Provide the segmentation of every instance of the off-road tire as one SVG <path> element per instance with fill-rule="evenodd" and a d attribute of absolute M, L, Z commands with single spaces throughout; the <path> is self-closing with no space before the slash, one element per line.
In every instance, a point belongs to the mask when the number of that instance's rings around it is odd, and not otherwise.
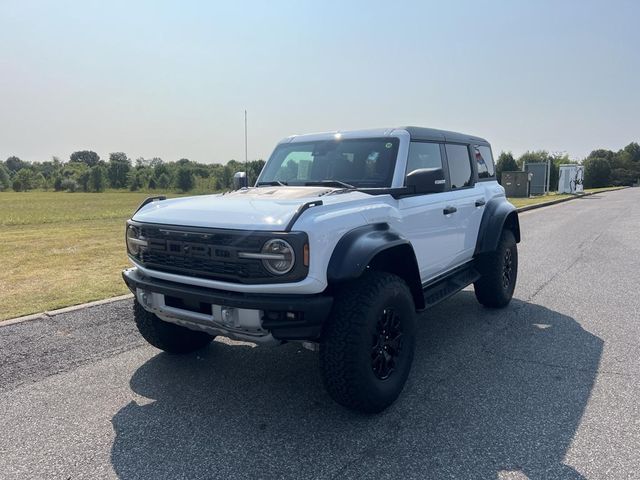
<path fill-rule="evenodd" d="M 517 246 L 514 234 L 511 230 L 505 229 L 502 233 L 496 250 L 481 256 L 478 260 L 478 266 L 482 276 L 474 285 L 475 294 L 478 301 L 483 305 L 490 308 L 501 308 L 508 305 L 513 295 L 517 279 L 518 257 Z"/>
<path fill-rule="evenodd" d="M 213 340 L 214 336 L 208 334 L 204 332 L 194 331 L 178 325 L 160 320 L 156 315 L 144 309 L 137 300 L 134 300 L 134 316 L 137 327 L 141 334 L 148 343 L 168 353 L 175 354 L 182 354 L 189 353 L 204 348 Z"/>
<path fill-rule="evenodd" d="M 391 405 L 401 393 L 411 368 L 415 343 L 415 308 L 412 296 L 406 283 L 398 276 L 384 272 L 368 271 L 360 279 L 341 285 L 330 316 L 325 327 L 320 348 L 320 364 L 323 383 L 330 396 L 339 404 L 351 409 L 366 413 L 377 413 Z M 400 331 L 401 335 L 386 341 L 380 327 L 394 323 L 395 327 L 387 329 L 387 333 Z M 395 362 L 386 362 L 388 357 L 381 353 L 386 345 L 389 358 L 393 358 L 396 352 Z M 384 368 L 394 363 L 396 365 L 385 379 Z"/>

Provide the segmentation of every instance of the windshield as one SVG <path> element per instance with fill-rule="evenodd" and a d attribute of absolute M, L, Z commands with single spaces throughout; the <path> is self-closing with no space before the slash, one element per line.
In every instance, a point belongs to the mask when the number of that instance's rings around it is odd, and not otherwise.
<path fill-rule="evenodd" d="M 369 138 L 359 139 L 329 140 L 283 144 L 278 146 L 267 163 L 256 185 L 276 185 L 281 184 L 298 186 L 323 184 L 338 187 L 374 188 L 391 186 L 399 144 L 399 138 Z"/>

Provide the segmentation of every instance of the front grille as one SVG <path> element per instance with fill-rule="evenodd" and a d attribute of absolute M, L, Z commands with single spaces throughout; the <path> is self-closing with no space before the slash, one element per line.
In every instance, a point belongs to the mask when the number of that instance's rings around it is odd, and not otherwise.
<path fill-rule="evenodd" d="M 288 233 L 280 232 L 246 231 L 167 226 L 134 222 L 129 221 L 138 228 L 149 245 L 134 259 L 147 268 L 164 272 L 241 283 L 275 283 L 298 281 L 306 276 L 307 268 L 297 262 L 295 267 L 286 275 L 276 276 L 267 271 L 260 260 L 239 258 L 238 252 L 259 252 L 266 241 L 273 238 L 285 238 L 297 252 L 301 252 L 307 237 L 305 233 L 297 232 Z M 301 260 L 302 254 L 295 257 Z"/>
<path fill-rule="evenodd" d="M 196 273 L 211 278 L 226 278 L 230 277 L 251 278 L 258 278 L 267 276 L 267 272 L 263 268 L 262 263 L 254 260 L 249 263 L 229 262 L 211 260 L 200 257 L 191 257 L 179 256 L 162 252 L 155 252 L 152 250 L 141 254 L 141 262 L 151 268 L 164 271 L 184 273 Z"/>

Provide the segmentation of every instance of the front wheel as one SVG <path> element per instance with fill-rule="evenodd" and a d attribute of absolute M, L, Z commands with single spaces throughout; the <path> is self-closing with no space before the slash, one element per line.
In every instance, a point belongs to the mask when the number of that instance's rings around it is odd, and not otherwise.
<path fill-rule="evenodd" d="M 376 413 L 382 411 L 394 402 L 402 391 L 412 364 L 415 342 L 415 308 L 411 294 L 405 282 L 395 275 L 384 272 L 370 271 L 354 282 L 342 285 L 324 332 L 320 350 L 320 363 L 323 382 L 330 396 L 338 403 L 348 408 L 367 413 Z"/>
<path fill-rule="evenodd" d="M 501 308 L 508 305 L 513 295 L 517 279 L 518 259 L 517 245 L 513 232 L 509 230 L 503 230 L 497 247 L 495 251 L 482 255 L 478 260 L 478 264 L 482 277 L 473 284 L 477 300 L 483 305 L 492 308 Z"/>

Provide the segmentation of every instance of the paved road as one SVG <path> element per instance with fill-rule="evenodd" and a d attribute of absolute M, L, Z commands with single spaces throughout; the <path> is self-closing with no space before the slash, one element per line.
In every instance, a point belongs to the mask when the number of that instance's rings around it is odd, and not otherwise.
<path fill-rule="evenodd" d="M 419 346 L 410 380 L 400 400 L 383 415 L 369 417 L 350 413 L 333 404 L 321 388 L 316 355 L 291 344 L 271 350 L 218 342 L 197 355 L 174 358 L 144 344 L 134 330 L 129 300 L 0 328 L 0 478 L 122 478 L 126 479 L 233 478 L 512 478 L 517 479 L 640 478 L 640 200 L 640 189 L 630 189 L 586 198 L 522 214 L 521 271 L 515 299 L 508 309 L 493 312 L 479 307 L 470 291 L 462 292 L 425 315 L 419 329 Z"/>

